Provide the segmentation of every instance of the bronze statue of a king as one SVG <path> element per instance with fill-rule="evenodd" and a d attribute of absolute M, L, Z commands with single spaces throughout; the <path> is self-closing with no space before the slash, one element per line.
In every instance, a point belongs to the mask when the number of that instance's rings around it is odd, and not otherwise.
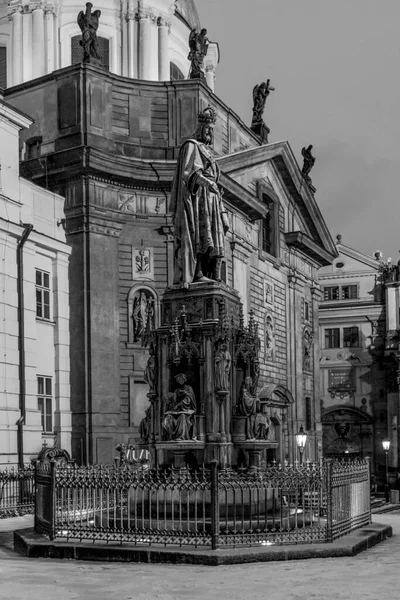
<path fill-rule="evenodd" d="M 187 288 L 190 283 L 214 281 L 220 281 L 221 261 L 224 256 L 224 237 L 229 228 L 227 214 L 223 205 L 221 193 L 218 186 L 219 170 L 212 148 L 214 137 L 214 127 L 216 120 L 216 111 L 210 106 L 199 114 L 197 128 L 194 136 L 183 143 L 180 150 L 171 193 L 171 210 L 174 226 L 174 246 L 175 266 L 174 283 Z"/>

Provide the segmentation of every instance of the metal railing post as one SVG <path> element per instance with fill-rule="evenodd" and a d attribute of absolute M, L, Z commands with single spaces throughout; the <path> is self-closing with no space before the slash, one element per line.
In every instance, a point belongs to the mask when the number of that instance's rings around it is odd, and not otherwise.
<path fill-rule="evenodd" d="M 332 487 L 333 465 L 333 461 L 329 459 L 325 461 L 326 470 L 325 475 L 326 497 L 326 509 L 327 513 L 326 534 L 326 542 L 333 542 L 333 500 Z"/>
<path fill-rule="evenodd" d="M 219 493 L 218 470 L 218 461 L 214 459 L 211 463 L 211 527 L 212 545 L 212 549 L 218 549 L 219 545 Z"/>
<path fill-rule="evenodd" d="M 56 515 L 56 499 L 55 494 L 56 496 L 55 476 L 56 462 L 53 460 L 51 460 L 50 465 L 50 484 L 49 497 L 50 501 L 49 512 L 49 519 L 50 523 L 49 532 L 49 536 L 50 540 L 53 540 L 55 536 L 55 531 L 56 525 L 55 521 Z"/>

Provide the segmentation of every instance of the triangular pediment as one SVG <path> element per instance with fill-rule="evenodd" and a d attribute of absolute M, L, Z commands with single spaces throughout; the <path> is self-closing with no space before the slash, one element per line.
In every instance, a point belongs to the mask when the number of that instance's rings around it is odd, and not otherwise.
<path fill-rule="evenodd" d="M 302 250 L 315 256 L 320 254 L 319 259 L 320 264 L 330 264 L 337 255 L 336 247 L 312 192 L 303 178 L 298 164 L 288 142 L 284 141 L 244 150 L 220 157 L 217 160 L 222 172 L 253 192 L 257 181 L 263 180 L 263 186 L 268 185 L 272 193 L 282 201 L 283 196 L 290 205 L 291 221 L 291 228 L 285 232 L 287 237 L 286 242 L 289 246 L 292 243 Z"/>

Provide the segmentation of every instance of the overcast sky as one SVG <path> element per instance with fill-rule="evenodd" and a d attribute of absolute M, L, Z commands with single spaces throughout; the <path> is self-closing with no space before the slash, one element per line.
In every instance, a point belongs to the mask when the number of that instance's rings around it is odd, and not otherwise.
<path fill-rule="evenodd" d="M 253 86 L 269 78 L 276 89 L 268 98 L 263 119 L 271 129 L 270 142 L 288 140 L 300 164 L 302 147 L 313 143 L 316 162 L 311 175 L 317 189 L 316 199 L 333 237 L 341 233 L 343 243 L 370 255 L 378 248 L 397 261 L 400 248 L 400 196 L 398 181 L 400 174 L 400 0 L 195 0 L 201 21 L 208 30 L 209 39 L 219 42 L 221 57 L 217 72 L 216 94 L 250 125 Z"/>

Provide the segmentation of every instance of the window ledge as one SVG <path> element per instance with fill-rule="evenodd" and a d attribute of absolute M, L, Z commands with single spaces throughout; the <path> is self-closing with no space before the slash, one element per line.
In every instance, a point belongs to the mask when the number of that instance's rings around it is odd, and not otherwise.
<path fill-rule="evenodd" d="M 56 324 L 56 322 L 48 319 L 37 317 L 36 318 L 36 322 L 41 323 L 52 326 L 55 326 Z"/>

